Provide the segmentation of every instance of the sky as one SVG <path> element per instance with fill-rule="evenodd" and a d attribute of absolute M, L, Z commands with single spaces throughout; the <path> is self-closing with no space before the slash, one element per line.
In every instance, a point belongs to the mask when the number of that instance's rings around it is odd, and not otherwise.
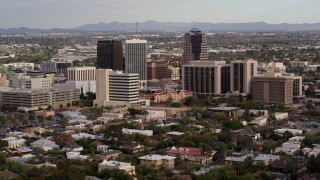
<path fill-rule="evenodd" d="M 313 23 L 320 22 L 320 14 L 319 10 L 320 4 L 320 0 L 0 0 L 0 28 L 28 27 L 31 28 L 72 28 L 87 24 L 98 23 L 103 22 L 108 23 L 113 21 L 126 22 L 142 22 L 148 20 L 153 20 L 161 22 L 210 22 L 215 23 L 224 22 L 228 23 L 249 22 L 255 22 L 262 21 L 275 24 L 284 23 Z"/>

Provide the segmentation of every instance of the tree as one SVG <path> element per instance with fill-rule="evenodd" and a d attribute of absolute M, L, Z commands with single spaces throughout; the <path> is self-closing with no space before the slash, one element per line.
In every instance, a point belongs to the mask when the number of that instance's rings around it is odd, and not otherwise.
<path fill-rule="evenodd" d="M 178 108 L 183 105 L 179 102 L 173 102 L 172 104 L 171 102 L 171 107 Z"/>
<path fill-rule="evenodd" d="M 67 103 L 67 107 L 71 107 L 71 103 Z"/>
<path fill-rule="evenodd" d="M 8 145 L 9 145 L 7 141 L 0 140 L 0 146 L 1 148 L 8 147 Z"/>
<path fill-rule="evenodd" d="M 63 104 L 60 104 L 59 107 L 61 109 L 64 107 Z"/>
<path fill-rule="evenodd" d="M 312 86 L 310 87 L 305 91 L 305 95 L 308 97 L 316 97 L 315 87 Z"/>
<path fill-rule="evenodd" d="M 312 156 L 307 160 L 307 164 L 306 166 L 309 172 L 310 171 L 311 173 L 320 172 L 320 156 L 318 155 L 317 157 L 313 156 Z"/>
<path fill-rule="evenodd" d="M 30 121 L 35 121 L 36 118 L 34 113 L 30 113 L 32 114 L 29 114 L 28 119 Z"/>
<path fill-rule="evenodd" d="M 46 109 L 48 110 L 52 110 L 53 109 L 52 105 L 48 105 Z"/>
<path fill-rule="evenodd" d="M 43 116 L 39 116 L 37 117 L 39 122 L 40 123 L 44 122 L 45 117 Z"/>

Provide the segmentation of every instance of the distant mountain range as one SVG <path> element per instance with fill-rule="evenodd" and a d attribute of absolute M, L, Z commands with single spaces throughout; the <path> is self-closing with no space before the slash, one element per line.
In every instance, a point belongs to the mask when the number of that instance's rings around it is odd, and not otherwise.
<path fill-rule="evenodd" d="M 192 22 L 188 23 L 170 22 L 164 22 L 148 21 L 138 23 L 138 30 L 141 31 L 178 31 L 176 30 L 186 31 L 194 27 L 198 28 L 205 31 L 289 31 L 316 30 L 320 30 L 320 23 L 314 23 L 292 24 L 285 23 L 279 24 L 270 24 L 263 22 L 237 23 L 208 23 Z M 35 29 L 23 27 L 19 28 L 0 29 L 0 34 L 15 33 L 24 33 L 28 32 L 35 33 L 46 33 L 55 32 L 59 33 L 66 32 L 79 32 L 102 31 L 136 31 L 136 23 L 124 23 L 113 21 L 115 22 L 107 23 L 87 24 L 79 27 L 68 29 L 55 28 L 53 29 Z"/>

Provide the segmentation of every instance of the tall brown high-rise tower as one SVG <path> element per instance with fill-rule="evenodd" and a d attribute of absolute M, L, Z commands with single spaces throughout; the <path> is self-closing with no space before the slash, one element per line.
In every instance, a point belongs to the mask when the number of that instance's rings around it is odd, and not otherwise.
<path fill-rule="evenodd" d="M 185 34 L 184 39 L 184 43 L 183 62 L 184 64 L 188 64 L 191 61 L 204 60 L 208 60 L 208 49 L 206 36 L 198 29 L 196 28 L 192 28 L 190 31 Z"/>
<path fill-rule="evenodd" d="M 122 42 L 118 40 L 106 40 L 102 41 L 98 41 L 97 48 L 97 66 L 96 64 L 97 69 L 106 69 L 119 70 L 123 70 L 124 68 L 124 62 L 122 48 Z"/>

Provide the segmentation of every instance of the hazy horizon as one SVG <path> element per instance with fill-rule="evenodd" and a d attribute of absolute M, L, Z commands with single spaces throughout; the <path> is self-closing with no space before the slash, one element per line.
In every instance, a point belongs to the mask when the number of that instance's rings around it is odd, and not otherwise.
<path fill-rule="evenodd" d="M 315 23 L 320 22 L 320 16 L 315 16 L 318 12 L 320 1 L 314 0 L 271 0 L 267 1 L 263 0 L 200 0 L 196 1 L 192 0 L 90 0 L 27 0 L 2 0 L 0 8 L 0 28 L 12 28 L 23 27 L 48 29 L 53 28 L 74 28 L 86 24 L 93 24 L 102 22 L 107 23 L 115 21 L 132 23 L 137 22 L 143 22 L 150 20 L 161 22 L 198 22 L 221 23 L 236 23 L 259 22 L 264 22 L 272 24 L 290 23 L 288 24 Z"/>

